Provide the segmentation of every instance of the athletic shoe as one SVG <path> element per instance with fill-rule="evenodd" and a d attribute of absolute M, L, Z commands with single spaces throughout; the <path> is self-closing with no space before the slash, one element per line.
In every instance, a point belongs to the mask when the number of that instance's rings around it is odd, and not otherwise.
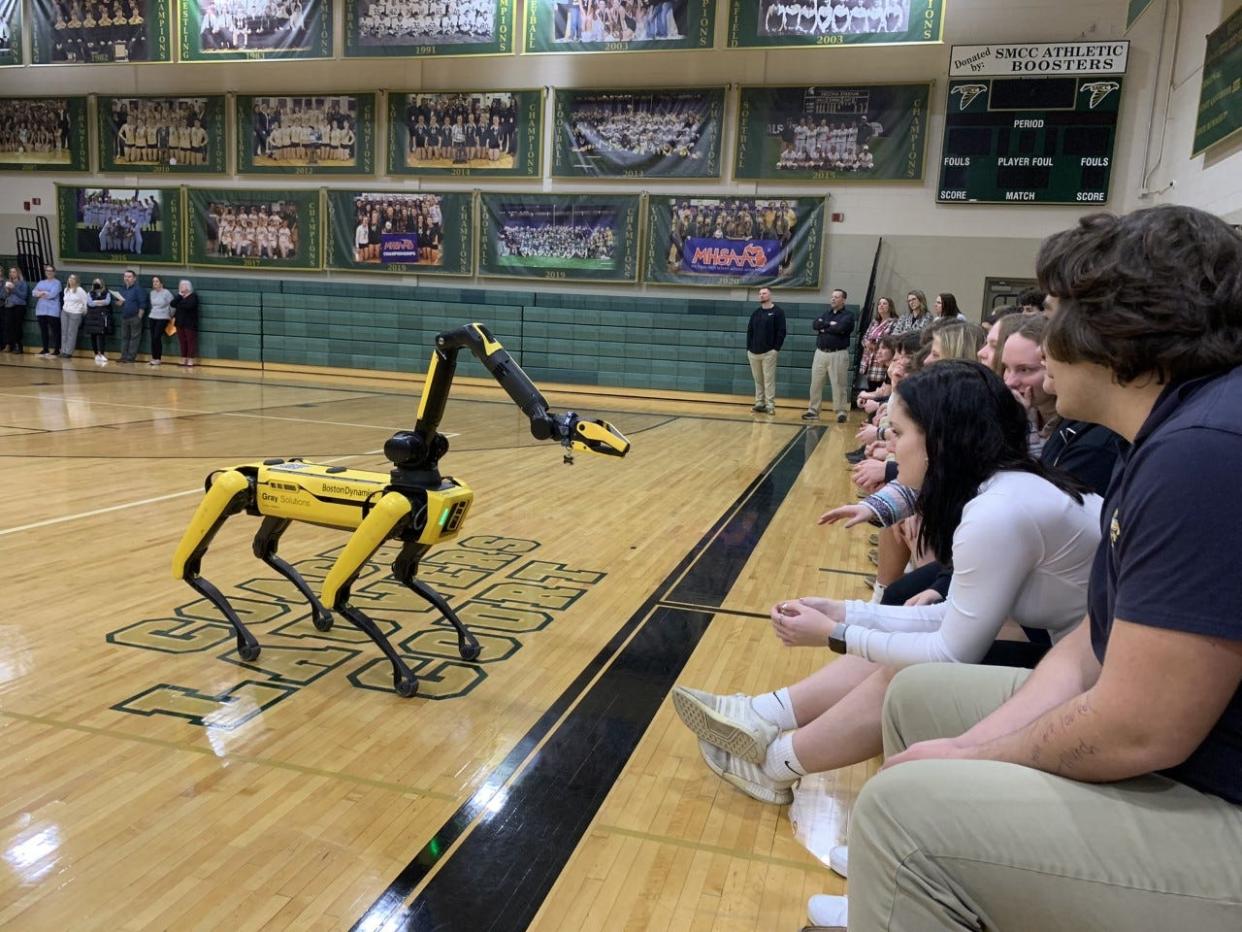
<path fill-rule="evenodd" d="M 848 847 L 844 845 L 832 847 L 829 852 L 829 863 L 831 870 L 843 877 L 848 877 Z"/>
<path fill-rule="evenodd" d="M 71 359 L 74 355 L 70 353 L 61 353 L 59 358 L 66 359 Z"/>
<path fill-rule="evenodd" d="M 877 577 L 874 575 L 869 575 L 862 578 L 865 585 L 874 588 L 877 583 Z"/>
<path fill-rule="evenodd" d="M 148 362 L 148 366 L 152 366 L 152 367 L 161 365 L 161 360 L 157 359 L 153 359 Z"/>
<path fill-rule="evenodd" d="M 673 706 L 683 723 L 699 738 L 746 761 L 758 763 L 763 761 L 769 745 L 779 735 L 779 726 L 761 717 L 751 706 L 750 697 L 740 693 L 727 696 L 713 694 L 677 685 L 672 691 Z"/>
<path fill-rule="evenodd" d="M 845 454 L 845 457 L 850 464 L 856 465 L 862 462 L 866 457 L 865 449 L 860 448 Z"/>
<path fill-rule="evenodd" d="M 878 549 L 872 549 L 868 551 L 867 556 L 872 565 L 878 566 Z"/>
<path fill-rule="evenodd" d="M 878 547 L 879 539 L 878 533 L 874 533 L 869 535 L 868 542 L 870 546 L 874 547 Z"/>
<path fill-rule="evenodd" d="M 766 414 L 771 415 L 775 414 L 775 406 L 770 404 L 765 406 L 764 410 Z"/>
<path fill-rule="evenodd" d="M 752 411 L 759 413 L 765 412 L 766 407 L 763 402 L 757 402 L 752 406 Z"/>
<path fill-rule="evenodd" d="M 699 744 L 700 752 L 706 764 L 716 775 L 758 801 L 776 805 L 790 805 L 794 798 L 792 788 L 797 778 L 787 781 L 776 781 L 767 776 L 759 765 L 744 761 L 733 755 L 700 739 Z"/>
<path fill-rule="evenodd" d="M 806 420 L 817 420 L 819 416 L 817 412 L 815 412 L 808 410 L 801 417 L 801 419 Z"/>
<path fill-rule="evenodd" d="M 847 419 L 847 414 L 842 412 L 837 412 L 837 423 L 845 423 Z"/>
<path fill-rule="evenodd" d="M 99 361 L 100 366 L 108 366 L 108 360 L 106 356 L 102 356 Z"/>
<path fill-rule="evenodd" d="M 848 898 L 843 896 L 817 895 L 811 897 L 808 903 L 808 918 L 811 924 L 804 932 L 829 932 L 829 930 L 845 930 L 848 925 Z"/>

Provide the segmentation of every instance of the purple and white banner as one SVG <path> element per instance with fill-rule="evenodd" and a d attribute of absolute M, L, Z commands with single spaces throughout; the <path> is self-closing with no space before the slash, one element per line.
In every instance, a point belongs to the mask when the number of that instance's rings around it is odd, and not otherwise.
<path fill-rule="evenodd" d="M 742 242 L 735 240 L 691 237 L 687 239 L 682 259 L 684 269 L 692 272 L 731 275 L 776 275 L 780 264 L 782 249 L 781 243 L 776 240 L 753 240 Z"/>

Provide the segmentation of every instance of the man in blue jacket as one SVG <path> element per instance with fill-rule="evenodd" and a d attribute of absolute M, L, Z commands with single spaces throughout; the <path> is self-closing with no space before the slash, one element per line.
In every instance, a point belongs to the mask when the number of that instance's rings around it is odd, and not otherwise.
<path fill-rule="evenodd" d="M 148 294 L 139 283 L 133 270 L 126 270 L 123 277 L 124 287 L 114 295 L 114 300 L 121 311 L 121 319 L 122 354 L 118 362 L 123 363 L 135 363 L 143 328 L 143 317 L 150 306 Z"/>

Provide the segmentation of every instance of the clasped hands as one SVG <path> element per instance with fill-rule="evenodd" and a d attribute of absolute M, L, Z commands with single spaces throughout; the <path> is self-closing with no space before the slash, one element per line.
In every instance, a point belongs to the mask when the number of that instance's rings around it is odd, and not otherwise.
<path fill-rule="evenodd" d="M 804 597 L 797 599 L 782 601 L 771 607 L 770 616 L 774 632 L 784 645 L 790 647 L 804 646 L 823 647 L 827 645 L 829 636 L 837 624 L 845 621 L 845 607 L 843 602 L 819 597 Z"/>

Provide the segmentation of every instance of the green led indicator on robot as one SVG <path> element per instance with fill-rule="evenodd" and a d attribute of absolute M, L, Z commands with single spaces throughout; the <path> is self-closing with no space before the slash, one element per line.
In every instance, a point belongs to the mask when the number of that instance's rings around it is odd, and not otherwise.
<path fill-rule="evenodd" d="M 439 522 L 440 527 L 442 528 L 446 525 L 449 514 L 447 509 L 442 512 Z"/>

